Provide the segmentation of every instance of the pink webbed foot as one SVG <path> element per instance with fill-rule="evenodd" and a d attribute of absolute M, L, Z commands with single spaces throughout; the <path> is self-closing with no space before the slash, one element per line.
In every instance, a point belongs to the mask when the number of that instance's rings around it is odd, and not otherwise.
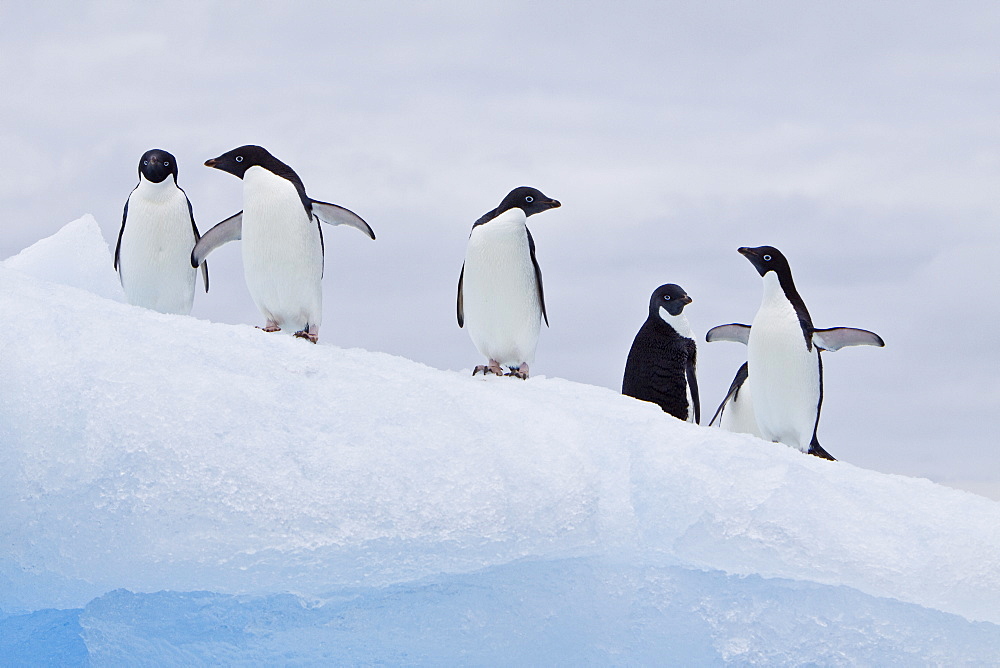
<path fill-rule="evenodd" d="M 281 330 L 276 321 L 271 320 L 267 320 L 267 321 L 264 327 L 256 327 L 265 332 L 277 332 Z"/>
<path fill-rule="evenodd" d="M 492 373 L 498 376 L 503 375 L 503 370 L 499 363 L 492 359 L 491 359 L 488 365 L 479 365 L 475 367 L 472 375 L 474 376 L 480 372 L 484 373 L 484 377 L 488 373 Z"/>
<path fill-rule="evenodd" d="M 304 329 L 296 332 L 295 332 L 294 336 L 298 338 L 303 338 L 315 344 L 318 343 L 318 327 L 311 325 Z"/>
<path fill-rule="evenodd" d="M 522 363 L 518 368 L 510 367 L 510 372 L 505 375 L 519 378 L 523 380 L 527 379 L 529 374 L 528 367 L 527 363 Z"/>

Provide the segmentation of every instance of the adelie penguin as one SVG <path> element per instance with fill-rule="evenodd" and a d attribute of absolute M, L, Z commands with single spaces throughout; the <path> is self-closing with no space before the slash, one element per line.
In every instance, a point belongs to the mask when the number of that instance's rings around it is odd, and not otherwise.
<path fill-rule="evenodd" d="M 726 340 L 745 343 L 748 348 L 747 372 L 744 384 L 749 387 L 756 424 L 763 439 L 785 444 L 811 454 L 828 459 L 834 459 L 818 442 L 817 431 L 823 398 L 823 384 L 821 351 L 835 351 L 847 346 L 861 345 L 884 346 L 882 338 L 870 331 L 843 327 L 820 329 L 814 327 L 809 313 L 793 282 L 789 263 L 779 250 L 770 246 L 738 249 L 753 265 L 763 279 L 763 299 L 752 325 L 736 324 L 722 325 L 709 331 L 706 338 L 710 341 Z M 733 394 L 732 389 L 720 409 L 724 411 Z"/>
<path fill-rule="evenodd" d="M 312 199 L 307 196 L 303 183 L 293 169 L 259 146 L 245 145 L 206 161 L 205 165 L 230 173 L 243 180 L 243 210 L 218 224 L 204 235 L 191 254 L 190 263 L 197 268 L 215 248 L 231 241 L 242 239 L 242 256 L 246 283 L 251 296 L 266 321 L 264 331 L 294 330 L 296 336 L 317 343 L 322 317 L 322 279 L 324 267 L 324 244 L 321 223 L 353 226 L 375 240 L 375 233 L 359 215 L 337 205 Z"/>
<path fill-rule="evenodd" d="M 622 387 L 623 394 L 659 405 L 663 411 L 679 419 L 696 423 L 700 423 L 700 402 L 696 374 L 697 348 L 692 331 L 682 310 L 693 301 L 679 285 L 666 284 L 659 287 L 652 293 L 649 304 L 648 317 L 636 335 L 627 358 Z"/>
<path fill-rule="evenodd" d="M 460 328 L 467 324 L 470 336 L 477 349 L 489 362 L 485 365 L 477 365 L 472 375 L 481 372 L 502 375 L 504 365 L 510 370 L 506 375 L 526 379 L 529 373 L 529 364 L 533 361 L 542 319 L 548 324 L 545 308 L 541 271 L 536 259 L 534 242 L 526 224 L 527 217 L 561 206 L 559 202 L 530 187 L 518 187 L 511 191 L 496 208 L 483 215 L 474 224 L 469 238 L 465 260 L 459 279 L 457 299 L 457 317 Z"/>
<path fill-rule="evenodd" d="M 193 303 L 197 271 L 189 263 L 190 255 L 200 237 L 194 219 L 192 206 L 184 191 L 177 184 L 177 162 L 173 155 L 161 149 L 153 149 L 143 153 L 138 166 L 139 181 L 126 200 L 114 260 L 127 301 L 131 304 L 166 313 L 189 314 Z M 203 268 L 203 282 L 207 293 L 209 287 L 208 270 L 206 264 Z"/>

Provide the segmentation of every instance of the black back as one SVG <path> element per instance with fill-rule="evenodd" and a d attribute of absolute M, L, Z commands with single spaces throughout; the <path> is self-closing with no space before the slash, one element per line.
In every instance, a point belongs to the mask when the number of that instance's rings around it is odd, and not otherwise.
<path fill-rule="evenodd" d="M 673 315 L 679 315 L 691 298 L 676 284 L 665 284 L 654 291 L 650 299 L 648 317 L 636 335 L 627 358 L 622 387 L 622 394 L 659 405 L 662 410 L 682 420 L 689 419 L 688 397 L 687 393 L 690 382 L 693 403 L 697 414 L 699 404 L 697 386 L 693 372 L 696 364 L 697 348 L 693 340 L 682 336 L 660 317 L 659 310 L 661 306 Z M 696 422 L 701 417 L 696 414 Z"/>

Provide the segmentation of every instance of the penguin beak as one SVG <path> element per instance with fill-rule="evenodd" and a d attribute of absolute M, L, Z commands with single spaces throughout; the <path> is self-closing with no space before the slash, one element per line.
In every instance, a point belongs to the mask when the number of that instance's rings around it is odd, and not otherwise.
<path fill-rule="evenodd" d="M 210 167 L 215 167 L 219 164 L 218 163 L 217 159 L 208 159 L 204 164 L 205 166 Z"/>
<path fill-rule="evenodd" d="M 693 300 L 690 296 L 686 295 L 682 298 L 682 302 L 686 305 L 687 305 L 693 302 Z"/>
<path fill-rule="evenodd" d="M 545 202 L 547 204 L 548 208 L 558 208 L 562 205 L 561 204 L 558 200 L 552 199 Z"/>
<path fill-rule="evenodd" d="M 746 257 L 750 258 L 751 257 L 756 256 L 754 249 L 747 247 L 739 247 L 738 252 Z"/>

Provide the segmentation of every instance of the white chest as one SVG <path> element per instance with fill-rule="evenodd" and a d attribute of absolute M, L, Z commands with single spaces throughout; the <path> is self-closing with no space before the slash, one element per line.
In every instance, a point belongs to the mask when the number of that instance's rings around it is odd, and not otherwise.
<path fill-rule="evenodd" d="M 193 301 L 196 272 L 190 265 L 190 256 L 195 240 L 186 197 L 175 185 L 171 177 L 160 183 L 151 183 L 143 178 L 129 197 L 127 216 L 122 234 L 119 252 L 119 272 L 125 294 L 130 303 L 163 312 L 188 314 Z"/>
<path fill-rule="evenodd" d="M 768 439 L 781 442 L 804 451 L 808 450 L 819 409 L 820 387 L 818 351 L 815 347 L 809 350 L 795 309 L 785 296 L 774 273 L 770 272 L 764 276 L 764 298 L 752 325 L 748 339 L 749 385 L 752 391 L 754 414 L 762 435 Z"/>
<path fill-rule="evenodd" d="M 522 210 L 514 208 L 486 223 L 475 227 L 470 236 L 465 260 L 463 284 L 463 300 L 466 323 L 471 337 L 482 354 L 503 364 L 515 365 L 533 360 L 541 319 L 541 303 L 539 298 L 537 280 L 531 258 L 526 226 L 526 218 Z"/>
<path fill-rule="evenodd" d="M 187 200 L 182 191 L 175 186 L 171 177 L 160 183 L 152 183 L 143 178 L 131 194 L 128 201 L 127 223 L 123 235 L 123 243 L 126 238 L 140 245 L 151 245 L 162 249 L 179 244 L 194 244 L 194 237 Z"/>
<path fill-rule="evenodd" d="M 268 319 L 274 320 L 286 328 L 302 328 L 306 323 L 318 325 L 321 320 L 323 256 L 318 223 L 307 214 L 295 186 L 291 182 L 255 165 L 244 174 L 244 207 L 242 221 L 242 252 L 246 282 L 252 298 Z"/>
<path fill-rule="evenodd" d="M 687 318 L 683 312 L 676 316 L 672 315 L 665 309 L 661 307 L 659 309 L 659 315 L 662 320 L 669 325 L 681 336 L 687 338 L 694 340 L 694 335 Z"/>

